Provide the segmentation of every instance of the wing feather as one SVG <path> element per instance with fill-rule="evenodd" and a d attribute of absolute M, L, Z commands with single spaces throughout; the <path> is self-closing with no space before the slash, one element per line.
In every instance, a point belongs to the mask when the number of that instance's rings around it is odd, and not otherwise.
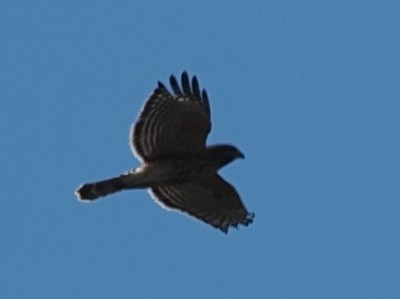
<path fill-rule="evenodd" d="M 157 201 L 168 208 L 179 210 L 205 222 L 226 233 L 230 227 L 237 227 L 239 224 L 247 226 L 253 221 L 254 214 L 248 212 L 241 201 L 240 197 L 234 187 L 221 178 L 218 174 L 209 178 L 202 178 L 197 180 L 175 185 L 160 185 L 151 187 L 151 192 Z"/>
<path fill-rule="evenodd" d="M 149 98 L 145 103 L 137 121 L 132 128 L 131 137 L 131 142 L 133 150 L 141 160 L 148 161 L 154 160 L 161 156 L 174 152 L 191 151 L 198 151 L 205 150 L 205 145 L 207 136 L 211 129 L 209 102 L 205 90 L 200 92 L 199 85 L 196 77 L 192 77 L 192 85 L 191 87 L 187 72 L 183 72 L 181 80 L 182 82 L 182 90 L 175 77 L 171 74 L 170 83 L 173 91 L 172 95 L 161 82 Z"/>

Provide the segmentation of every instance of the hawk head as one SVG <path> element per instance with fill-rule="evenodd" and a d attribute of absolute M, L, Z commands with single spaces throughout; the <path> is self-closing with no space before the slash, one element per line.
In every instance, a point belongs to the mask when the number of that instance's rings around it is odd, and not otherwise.
<path fill-rule="evenodd" d="M 211 156 L 212 161 L 216 161 L 220 168 L 239 158 L 244 159 L 245 157 L 243 153 L 238 149 L 234 146 L 230 145 L 215 145 L 207 147 L 207 150 Z"/>

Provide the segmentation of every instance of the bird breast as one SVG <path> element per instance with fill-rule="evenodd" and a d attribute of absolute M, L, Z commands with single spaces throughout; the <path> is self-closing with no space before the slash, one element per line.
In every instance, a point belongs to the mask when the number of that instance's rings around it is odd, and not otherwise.
<path fill-rule="evenodd" d="M 179 183 L 199 177 L 212 175 L 216 173 L 217 167 L 209 160 L 203 157 L 190 157 L 182 158 L 179 157 L 165 160 L 163 159 L 146 163 L 137 168 L 134 172 L 138 179 L 141 183 L 150 185 L 163 183 L 174 184 Z"/>

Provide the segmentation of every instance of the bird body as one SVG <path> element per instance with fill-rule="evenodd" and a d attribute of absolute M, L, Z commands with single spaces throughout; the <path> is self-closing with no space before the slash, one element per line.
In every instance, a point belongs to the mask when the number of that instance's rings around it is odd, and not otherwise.
<path fill-rule="evenodd" d="M 80 186 L 76 192 L 79 199 L 85 201 L 90 201 L 126 189 L 148 188 L 155 199 L 165 207 L 182 211 L 226 232 L 230 226 L 236 227 L 240 224 L 247 225 L 252 222 L 254 215 L 245 209 L 236 190 L 217 174 L 218 170 L 238 158 L 244 158 L 243 154 L 234 146 L 225 144 L 219 145 L 206 146 L 205 142 L 208 134 L 211 129 L 210 112 L 208 97 L 205 91 L 200 92 L 197 78 L 193 76 L 191 86 L 186 71 L 182 75 L 182 90 L 174 76 L 170 76 L 170 83 L 175 95 L 170 94 L 163 84 L 159 82 L 158 86 L 143 107 L 138 120 L 133 126 L 131 131 L 132 149 L 142 163 L 139 167 L 129 172 L 117 177 Z"/>
<path fill-rule="evenodd" d="M 93 183 L 87 184 L 80 188 L 79 195 L 81 199 L 88 199 L 92 200 L 126 189 L 139 189 L 148 188 L 154 185 L 177 184 L 213 175 L 223 166 L 232 161 L 221 161 L 215 157 L 223 157 L 215 154 L 216 149 L 221 149 L 213 145 L 213 148 L 204 151 L 191 153 L 172 153 L 163 157 L 162 156 L 155 160 L 142 165 L 137 168 L 118 177 L 113 178 Z M 239 152 L 238 157 L 243 156 Z M 222 149 L 226 147 L 222 145 Z M 236 158 L 234 155 L 232 159 Z"/>

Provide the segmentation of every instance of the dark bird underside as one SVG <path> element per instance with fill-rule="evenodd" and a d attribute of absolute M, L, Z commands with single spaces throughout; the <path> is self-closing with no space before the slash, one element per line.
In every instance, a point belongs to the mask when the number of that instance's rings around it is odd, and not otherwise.
<path fill-rule="evenodd" d="M 197 78 L 193 77 L 190 83 L 187 73 L 183 71 L 180 87 L 175 77 L 171 75 L 170 82 L 173 92 L 169 92 L 161 82 L 145 103 L 139 116 L 131 131 L 131 141 L 132 149 L 142 164 L 137 169 L 114 178 L 80 186 L 76 192 L 79 199 L 85 201 L 90 201 L 126 189 L 149 188 L 152 195 L 160 204 L 167 208 L 181 211 L 217 228 L 226 233 L 230 227 L 238 227 L 239 223 L 246 226 L 253 222 L 254 215 L 246 210 L 235 188 L 218 175 L 218 170 L 238 158 L 244 158 L 243 154 L 235 147 L 231 145 L 222 145 L 206 146 L 206 138 L 211 129 L 210 112 L 208 97 L 205 90 L 200 90 Z"/>

